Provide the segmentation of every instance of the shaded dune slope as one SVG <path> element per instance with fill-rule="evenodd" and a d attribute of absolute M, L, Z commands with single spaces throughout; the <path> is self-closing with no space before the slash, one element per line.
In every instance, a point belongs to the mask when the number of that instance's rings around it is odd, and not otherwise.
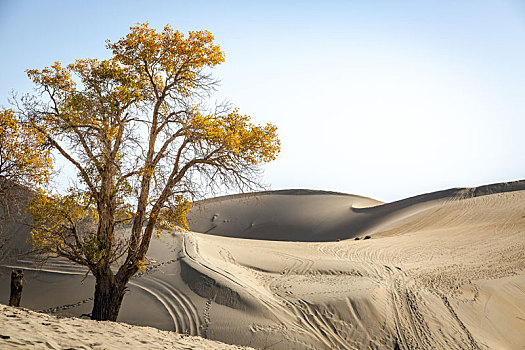
<path fill-rule="evenodd" d="M 525 190 L 525 180 L 512 182 L 495 184 L 472 188 L 457 188 L 424 194 L 390 203 L 385 203 L 365 197 L 334 192 L 307 190 L 302 189 L 271 191 L 218 197 L 197 202 L 188 217 L 190 229 L 195 232 L 228 237 L 284 241 L 324 242 L 352 238 L 373 233 L 393 223 L 433 207 L 447 200 L 476 197 L 495 193 Z"/>
<path fill-rule="evenodd" d="M 242 238 L 288 241 L 321 241 L 352 237 L 369 226 L 369 216 L 365 214 L 355 213 L 350 209 L 354 206 L 375 206 L 383 203 L 369 198 L 331 192 L 299 190 L 283 190 L 222 197 L 197 202 L 196 207 L 192 209 L 188 217 L 189 224 L 192 231 L 215 235 Z"/>

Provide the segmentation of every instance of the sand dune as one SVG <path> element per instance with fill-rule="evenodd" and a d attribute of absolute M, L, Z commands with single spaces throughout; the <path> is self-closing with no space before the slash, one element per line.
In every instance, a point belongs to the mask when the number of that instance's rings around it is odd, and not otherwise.
<path fill-rule="evenodd" d="M 221 197 L 200 202 L 190 215 L 191 232 L 165 232 L 160 239 L 153 241 L 148 254 L 151 260 L 147 270 L 132 279 L 129 292 L 124 299 L 119 321 L 190 334 L 234 344 L 272 349 L 416 349 L 525 349 L 525 181 L 468 189 L 454 189 L 427 194 L 387 204 L 363 197 L 329 192 L 298 190 L 267 192 L 249 195 Z M 84 270 L 59 259 L 51 260 L 40 268 L 29 257 L 5 263 L 2 269 L 0 302 L 7 303 L 9 268 L 26 268 L 22 303 L 24 307 L 64 316 L 78 316 L 91 310 L 94 281 Z M 369 234 L 371 239 L 354 240 Z"/>
<path fill-rule="evenodd" d="M 283 190 L 246 195 L 226 196 L 198 202 L 195 208 L 190 212 L 189 219 L 190 227 L 192 231 L 221 236 L 284 241 L 332 241 L 338 238 L 347 238 L 352 237 L 368 228 L 371 222 L 368 215 L 352 211 L 353 206 L 361 208 L 378 205 L 383 203 L 369 198 L 332 192 L 301 190 Z"/>

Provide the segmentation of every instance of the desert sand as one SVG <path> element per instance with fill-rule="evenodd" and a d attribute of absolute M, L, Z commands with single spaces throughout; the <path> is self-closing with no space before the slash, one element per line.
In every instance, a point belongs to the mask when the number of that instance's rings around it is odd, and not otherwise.
<path fill-rule="evenodd" d="M 364 197 L 324 191 L 288 190 L 221 197 L 199 202 L 189 215 L 191 232 L 165 231 L 150 247 L 148 268 L 132 279 L 119 316 L 121 322 L 192 335 L 238 345 L 269 349 L 525 349 L 525 180 L 516 182 L 434 192 L 391 203 L 384 203 Z M 64 317 L 77 317 L 91 311 L 94 280 L 84 269 L 61 259 L 51 259 L 40 267 L 31 256 L 5 261 L 0 270 L 0 302 L 6 304 L 9 296 L 9 273 L 12 268 L 25 269 L 24 288 L 21 305 L 26 308 Z M 21 312 L 24 320 L 28 311 L 2 307 L 1 312 L 0 334 L 17 331 L 21 338 L 33 339 L 34 334 L 27 326 L 13 325 L 7 314 Z M 7 249 L 26 250 L 27 227 L 13 222 L 9 227 L 18 234 Z M 60 323 L 85 345 L 87 336 L 74 325 L 88 320 L 60 319 Z M 153 346 L 160 343 L 154 329 L 146 328 L 142 339 L 134 328 L 125 338 L 132 342 L 151 339 Z M 104 333 L 104 327 L 93 325 L 85 328 Z M 107 348 L 118 347 L 115 339 L 105 344 Z M 176 341 L 191 339 L 173 335 Z"/>
<path fill-rule="evenodd" d="M 122 349 L 176 349 L 195 350 L 218 349 L 224 350 L 243 349 L 248 350 L 252 348 L 229 345 L 200 337 L 182 335 L 149 327 L 132 326 L 124 323 L 114 322 L 100 322 L 76 318 L 58 318 L 51 315 L 35 312 L 22 308 L 17 308 L 0 305 L 0 349 Z"/>

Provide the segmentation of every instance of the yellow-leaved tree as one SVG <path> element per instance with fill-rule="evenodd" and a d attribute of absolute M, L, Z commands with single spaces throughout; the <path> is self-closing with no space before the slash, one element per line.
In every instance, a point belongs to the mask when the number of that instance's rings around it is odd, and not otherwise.
<path fill-rule="evenodd" d="M 116 42 L 106 42 L 113 56 L 106 60 L 82 59 L 66 66 L 56 63 L 41 70 L 28 70 L 28 75 L 43 94 L 24 98 L 20 109 L 26 120 L 52 147 L 75 167 L 78 173 L 78 184 L 64 194 L 42 194 L 34 200 L 31 209 L 33 220 L 32 240 L 35 247 L 45 253 L 61 256 L 88 267 L 96 280 L 92 318 L 98 320 L 116 320 L 129 280 L 144 263 L 150 242 L 157 227 L 187 227 L 186 214 L 191 207 L 191 201 L 206 190 L 226 187 L 244 190 L 257 187 L 259 164 L 274 160 L 280 149 L 276 127 L 270 124 L 261 126 L 250 123 L 250 118 L 225 105 L 214 106 L 213 110 L 206 108 L 206 102 L 217 83 L 210 73 L 211 68 L 223 62 L 225 57 L 209 31 L 193 31 L 186 36 L 167 25 L 161 32 L 151 29 L 147 23 L 134 26 L 127 35 Z M 115 229 L 126 222 L 131 227 L 128 235 L 117 235 Z"/>

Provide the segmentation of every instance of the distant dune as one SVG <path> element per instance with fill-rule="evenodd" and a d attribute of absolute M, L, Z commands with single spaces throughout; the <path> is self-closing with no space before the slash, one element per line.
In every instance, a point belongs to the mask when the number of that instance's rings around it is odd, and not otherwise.
<path fill-rule="evenodd" d="M 220 197 L 199 202 L 189 215 L 191 232 L 167 232 L 153 242 L 148 253 L 151 261 L 146 271 L 132 278 L 118 321 L 170 330 L 239 345 L 274 349 L 525 349 L 525 188 L 524 180 L 472 188 L 458 188 L 426 194 L 391 203 L 383 203 L 369 198 L 332 192 L 304 190 L 286 190 Z M 9 292 L 9 272 L 13 267 L 26 269 L 22 306 L 62 316 L 78 316 L 91 311 L 94 282 L 90 276 L 84 279 L 85 270 L 60 259 L 52 259 L 39 268 L 31 257 L 7 261 L 0 269 L 0 303 L 7 303 Z M 27 227 L 13 222 L 7 226 L 18 234 L 10 249 L 26 250 Z M 28 329 L 20 326 L 20 342 L 25 332 L 30 337 Z M 14 310 L 3 308 L 2 317 Z M 9 332 L 15 332 L 18 326 L 9 327 Z"/>
<path fill-rule="evenodd" d="M 384 203 L 370 198 L 335 192 L 299 189 L 270 191 L 219 197 L 200 201 L 190 213 L 189 217 L 190 229 L 195 232 L 228 237 L 284 241 L 314 241 L 321 242 L 352 238 L 377 231 L 379 228 L 433 206 L 446 200 L 470 198 L 494 193 L 525 190 L 525 180 L 470 188 L 457 188 L 425 194 L 390 203 Z"/>
<path fill-rule="evenodd" d="M 369 227 L 373 223 L 368 216 L 353 211 L 352 207 L 363 207 L 376 206 L 383 203 L 369 198 L 333 192 L 304 190 L 282 190 L 220 197 L 198 202 L 188 217 L 191 231 L 215 235 L 242 238 L 287 241 L 332 241 L 337 239 L 354 237 Z"/>

